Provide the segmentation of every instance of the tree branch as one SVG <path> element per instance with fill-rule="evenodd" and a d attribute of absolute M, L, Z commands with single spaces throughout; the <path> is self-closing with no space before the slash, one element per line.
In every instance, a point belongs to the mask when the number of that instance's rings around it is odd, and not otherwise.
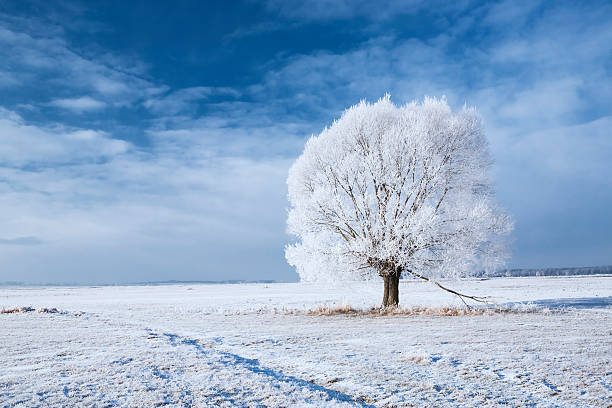
<path fill-rule="evenodd" d="M 416 277 L 434 284 L 440 288 L 448 292 L 458 296 L 462 301 L 469 309 L 471 307 L 465 302 L 464 298 L 473 300 L 474 301 L 487 304 L 488 305 L 493 304 L 485 299 L 490 298 L 487 296 L 475 296 L 463 294 L 451 289 L 447 288 L 443 286 L 439 283 L 419 274 L 407 269 L 405 271 Z"/>

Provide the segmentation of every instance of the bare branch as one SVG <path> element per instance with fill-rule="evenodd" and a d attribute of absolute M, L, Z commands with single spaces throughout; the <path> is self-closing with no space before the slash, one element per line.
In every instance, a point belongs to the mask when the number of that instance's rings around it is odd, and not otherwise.
<path fill-rule="evenodd" d="M 447 288 L 443 286 L 439 283 L 419 274 L 407 269 L 405 271 L 416 277 L 434 284 L 440 288 L 459 297 L 465 305 L 469 307 L 465 302 L 464 299 L 470 299 L 474 301 L 483 303 L 488 304 L 492 304 L 486 300 L 490 297 L 486 296 L 475 296 L 463 294 L 451 289 Z"/>

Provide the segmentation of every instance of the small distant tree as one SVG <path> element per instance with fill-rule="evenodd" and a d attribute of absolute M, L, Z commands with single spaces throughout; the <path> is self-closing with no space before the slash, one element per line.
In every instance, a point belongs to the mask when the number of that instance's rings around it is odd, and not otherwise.
<path fill-rule="evenodd" d="M 339 120 L 308 140 L 303 153 L 290 168 L 288 179 L 290 210 L 288 216 L 288 232 L 298 237 L 299 242 L 286 248 L 286 258 L 296 269 L 302 281 L 352 280 L 381 276 L 384 282 L 383 307 L 399 305 L 399 278 L 409 275 L 426 280 L 441 277 L 461 277 L 492 268 L 504 262 L 506 245 L 503 238 L 512 228 L 511 221 L 493 202 L 493 186 L 489 171 L 492 164 L 480 118 L 474 109 L 464 108 L 454 114 L 444 99 L 427 98 L 421 103 L 414 102 L 403 106 L 395 106 L 388 95 L 373 104 L 362 102 L 346 110 Z"/>

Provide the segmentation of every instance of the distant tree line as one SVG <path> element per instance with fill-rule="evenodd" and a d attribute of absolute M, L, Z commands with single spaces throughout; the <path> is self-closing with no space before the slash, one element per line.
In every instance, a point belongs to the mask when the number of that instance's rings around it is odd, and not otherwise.
<path fill-rule="evenodd" d="M 505 269 L 489 272 L 485 274 L 484 272 L 476 275 L 478 277 L 518 277 L 541 276 L 560 276 L 589 275 L 612 274 L 612 265 L 607 266 L 582 267 L 564 268 L 551 268 L 529 269 Z"/>

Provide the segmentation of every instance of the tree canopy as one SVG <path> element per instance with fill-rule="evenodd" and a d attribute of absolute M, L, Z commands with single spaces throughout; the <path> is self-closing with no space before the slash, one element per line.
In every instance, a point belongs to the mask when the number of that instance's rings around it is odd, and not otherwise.
<path fill-rule="evenodd" d="M 306 281 L 321 280 L 360 279 L 372 276 L 399 276 L 403 272 L 411 272 L 427 277 L 456 277 L 469 275 L 473 271 L 493 268 L 504 261 L 506 247 L 504 237 L 512 228 L 511 220 L 494 202 L 492 180 L 489 173 L 492 164 L 480 117 L 474 109 L 464 108 L 453 114 L 445 99 L 425 98 L 422 103 L 413 102 L 402 106 L 395 106 L 388 95 L 373 104 L 364 101 L 346 110 L 340 118 L 318 135 L 309 139 L 302 154 L 291 167 L 288 178 L 290 209 L 288 216 L 288 232 L 298 237 L 300 241 L 286 248 L 286 259 L 295 266 L 301 279 Z"/>

